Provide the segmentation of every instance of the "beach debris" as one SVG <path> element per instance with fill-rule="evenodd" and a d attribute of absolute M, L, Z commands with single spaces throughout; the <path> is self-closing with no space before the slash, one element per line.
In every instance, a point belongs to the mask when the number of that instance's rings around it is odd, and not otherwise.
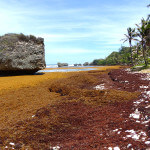
<path fill-rule="evenodd" d="M 128 143 L 127 148 L 129 148 L 133 145 L 131 144 L 129 144 Z"/>
<path fill-rule="evenodd" d="M 123 131 L 118 131 L 123 129 L 122 128 L 117 129 L 113 130 L 113 132 L 117 132 L 117 134 L 119 134 Z"/>
<path fill-rule="evenodd" d="M 144 131 L 136 131 L 133 129 L 132 130 L 126 130 L 125 132 L 130 133 L 128 135 L 126 135 L 126 138 L 131 138 L 135 140 L 139 140 L 141 138 L 142 141 L 145 141 L 145 139 L 147 138 L 147 134 Z M 142 138 L 141 137 L 142 137 Z"/>
<path fill-rule="evenodd" d="M 140 110 L 139 112 L 137 108 L 132 114 L 131 113 L 129 117 L 131 117 L 129 118 L 139 119 L 141 114 L 140 115 Z"/>
<path fill-rule="evenodd" d="M 60 148 L 60 146 L 56 146 L 52 147 L 50 145 L 50 149 L 53 150 L 59 150 Z"/>
<path fill-rule="evenodd" d="M 146 141 L 145 144 L 149 145 L 150 143 L 150 141 Z"/>
<path fill-rule="evenodd" d="M 108 147 L 108 150 L 119 150 L 121 149 L 117 146 L 115 147 Z"/>
<path fill-rule="evenodd" d="M 16 144 L 12 142 L 8 143 L 13 146 Z"/>
<path fill-rule="evenodd" d="M 142 86 L 139 87 L 141 88 L 143 88 L 146 89 L 150 87 L 142 85 Z"/>
<path fill-rule="evenodd" d="M 101 84 L 96 86 L 93 88 L 97 90 L 102 90 L 106 89 L 104 84 Z"/>

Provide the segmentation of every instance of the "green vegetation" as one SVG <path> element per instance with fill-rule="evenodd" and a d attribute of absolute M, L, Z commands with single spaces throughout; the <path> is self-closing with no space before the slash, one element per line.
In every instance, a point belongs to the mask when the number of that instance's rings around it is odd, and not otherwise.
<path fill-rule="evenodd" d="M 105 58 L 107 59 L 96 59 L 89 65 L 119 65 L 117 64 L 122 65 L 127 65 L 131 64 L 131 58 L 130 51 L 130 47 L 121 47 L 119 51 L 120 52 L 113 52 L 107 57 Z"/>
<path fill-rule="evenodd" d="M 143 56 L 144 61 L 146 66 L 148 65 L 148 53 L 149 49 L 146 45 L 147 35 L 147 31 L 150 27 L 150 20 L 148 15 L 148 18 L 145 20 L 143 17 L 140 24 L 141 25 L 136 24 L 137 28 L 137 36 L 140 38 L 139 43 L 141 44 L 141 48 Z"/>
<path fill-rule="evenodd" d="M 141 71 L 141 70 L 150 68 L 150 65 L 144 66 L 146 65 L 141 64 L 137 65 L 136 65 L 130 68 L 134 71 Z"/>
<path fill-rule="evenodd" d="M 17 36 L 19 40 L 27 42 L 32 41 L 37 44 L 44 44 L 44 42 L 43 38 L 36 38 L 35 36 L 31 35 L 27 36 L 21 33 L 22 34 L 16 34 L 16 36 Z"/>

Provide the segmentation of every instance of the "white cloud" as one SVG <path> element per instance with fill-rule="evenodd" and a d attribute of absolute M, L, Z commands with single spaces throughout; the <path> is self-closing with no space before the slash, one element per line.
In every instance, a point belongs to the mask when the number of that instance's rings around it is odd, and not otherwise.
<path fill-rule="evenodd" d="M 61 42 L 65 41 L 64 42 L 77 40 L 81 40 L 87 38 L 91 38 L 95 36 L 93 35 L 97 34 L 93 32 L 91 33 L 81 33 L 77 32 L 79 33 L 72 32 L 70 33 L 55 34 L 37 34 L 38 37 L 42 37 L 44 38 L 46 42 Z"/>
<path fill-rule="evenodd" d="M 92 51 L 90 50 L 78 48 L 52 48 L 51 50 L 47 50 L 47 53 L 52 54 L 71 54 L 84 53 L 89 53 Z"/>
<path fill-rule="evenodd" d="M 49 54 L 100 54 L 104 52 L 104 51 L 99 50 L 99 51 L 95 49 L 96 50 L 92 49 L 85 49 L 77 47 L 78 48 L 66 48 L 68 47 L 64 48 L 65 47 L 61 48 L 54 48 L 52 47 L 51 49 L 47 49 L 46 53 Z M 109 52 L 110 50 L 109 49 L 105 49 L 105 52 Z"/>

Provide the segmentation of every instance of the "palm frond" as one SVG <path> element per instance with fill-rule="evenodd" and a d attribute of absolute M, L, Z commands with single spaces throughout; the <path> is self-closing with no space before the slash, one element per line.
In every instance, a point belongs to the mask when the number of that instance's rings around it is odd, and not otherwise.
<path fill-rule="evenodd" d="M 128 39 L 126 39 L 122 42 L 124 43 L 128 41 Z"/>
<path fill-rule="evenodd" d="M 138 24 L 135 24 L 139 29 L 140 27 Z"/>
<path fill-rule="evenodd" d="M 149 23 L 150 15 L 150 14 L 148 15 L 146 20 L 147 24 Z"/>
<path fill-rule="evenodd" d="M 129 39 L 129 36 L 126 34 L 124 34 L 125 37 Z"/>
<path fill-rule="evenodd" d="M 125 39 L 121 39 L 120 41 L 124 41 L 128 39 L 123 38 Z"/>
<path fill-rule="evenodd" d="M 139 39 L 134 39 L 136 38 L 132 39 L 135 41 L 139 41 Z"/>

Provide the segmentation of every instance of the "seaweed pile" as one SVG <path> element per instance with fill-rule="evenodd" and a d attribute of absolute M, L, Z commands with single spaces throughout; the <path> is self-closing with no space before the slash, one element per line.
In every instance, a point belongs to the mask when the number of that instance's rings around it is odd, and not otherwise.
<path fill-rule="evenodd" d="M 126 70 L 122 69 L 120 70 L 92 71 L 76 73 L 72 74 L 66 78 L 55 80 L 49 84 L 49 92 L 58 94 L 59 99 L 57 103 L 52 105 L 48 105 L 38 110 L 32 118 L 18 122 L 10 128 L 7 128 L 0 131 L 0 148 L 29 149 L 41 149 L 45 150 L 52 149 L 111 149 L 145 149 L 148 147 L 149 129 L 148 131 L 149 126 L 146 126 L 139 122 L 143 120 L 137 119 L 133 113 L 135 111 L 137 114 L 140 110 L 137 110 L 137 100 L 143 99 L 142 107 L 138 105 L 141 110 L 144 106 L 145 102 L 148 98 L 144 98 L 141 93 L 143 92 L 140 87 L 143 86 L 149 86 L 149 81 L 145 80 L 146 76 L 147 75 L 131 73 Z M 98 85 L 104 88 L 96 88 Z"/>

